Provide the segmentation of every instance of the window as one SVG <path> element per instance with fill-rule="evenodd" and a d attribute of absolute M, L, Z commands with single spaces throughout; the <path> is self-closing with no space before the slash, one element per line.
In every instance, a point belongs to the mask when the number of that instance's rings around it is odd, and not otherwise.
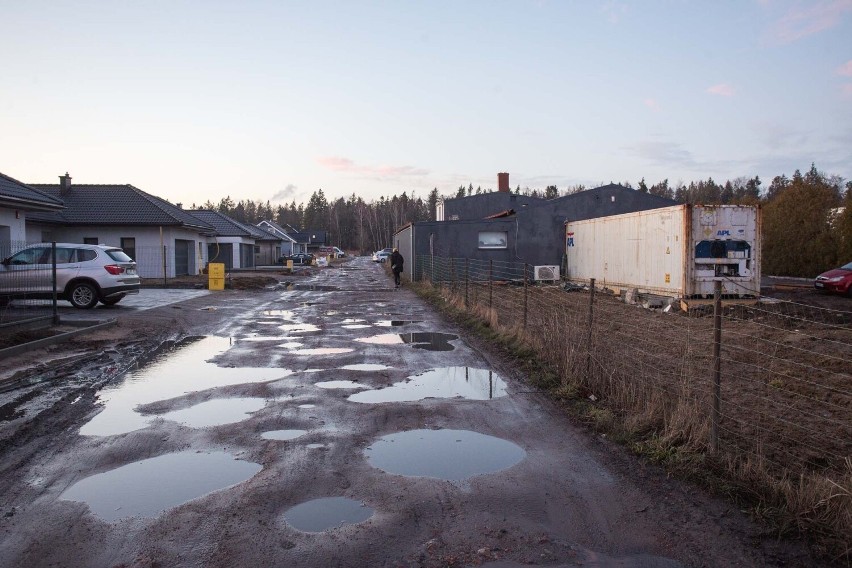
<path fill-rule="evenodd" d="M 83 239 L 83 243 L 85 244 L 92 245 L 98 245 L 98 238 L 96 237 L 87 237 Z"/>
<path fill-rule="evenodd" d="M 97 256 L 97 254 L 94 250 L 86 249 L 77 249 L 77 262 L 85 262 L 94 260 Z"/>
<path fill-rule="evenodd" d="M 478 233 L 478 249 L 506 249 L 508 241 L 507 232 L 493 231 L 484 232 L 484 231 Z"/>
<path fill-rule="evenodd" d="M 132 259 L 136 260 L 135 245 L 135 238 L 129 237 L 122 237 L 120 240 L 120 248 Z"/>

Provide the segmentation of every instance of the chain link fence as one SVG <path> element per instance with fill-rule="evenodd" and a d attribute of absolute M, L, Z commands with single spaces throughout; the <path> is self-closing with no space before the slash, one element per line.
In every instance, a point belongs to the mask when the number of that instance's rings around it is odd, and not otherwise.
<path fill-rule="evenodd" d="M 768 492 L 794 514 L 802 529 L 828 532 L 848 555 L 852 539 L 852 428 L 852 312 L 827 309 L 791 302 L 766 299 L 741 302 L 716 300 L 684 312 L 676 304 L 667 309 L 647 309 L 642 303 L 626 303 L 621 296 L 594 290 L 594 281 L 581 285 L 559 281 L 533 282 L 533 267 L 524 264 L 419 255 L 415 277 L 436 288 L 445 300 L 485 321 L 495 330 L 516 335 L 558 374 L 560 388 L 592 400 L 600 419 L 621 420 L 632 432 L 649 433 L 662 452 L 682 446 L 724 468 L 734 478 L 763 496 Z"/>

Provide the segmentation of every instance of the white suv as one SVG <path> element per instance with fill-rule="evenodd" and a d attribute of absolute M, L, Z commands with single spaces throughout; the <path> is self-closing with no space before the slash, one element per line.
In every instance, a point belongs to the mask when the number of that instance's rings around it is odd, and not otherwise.
<path fill-rule="evenodd" d="M 94 307 L 98 301 L 106 305 L 115 305 L 126 295 L 139 293 L 141 281 L 137 274 L 135 262 L 120 248 L 102 245 L 56 243 L 56 291 L 58 299 L 67 300 L 76 308 L 85 309 Z M 3 260 L 0 266 L 0 305 L 5 305 L 13 298 L 51 299 L 53 294 L 52 273 L 52 244 L 43 243 L 29 246 Z"/>

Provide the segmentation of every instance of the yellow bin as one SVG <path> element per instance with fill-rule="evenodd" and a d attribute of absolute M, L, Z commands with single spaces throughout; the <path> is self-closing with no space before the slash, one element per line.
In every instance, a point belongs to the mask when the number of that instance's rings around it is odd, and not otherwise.
<path fill-rule="evenodd" d="M 208 286 L 209 290 L 224 290 L 225 276 L 225 263 L 210 263 L 208 267 L 209 282 Z"/>

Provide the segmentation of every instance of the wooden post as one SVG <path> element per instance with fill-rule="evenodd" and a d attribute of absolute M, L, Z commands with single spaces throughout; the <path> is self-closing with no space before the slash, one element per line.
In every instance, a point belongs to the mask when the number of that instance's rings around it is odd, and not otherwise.
<path fill-rule="evenodd" d="M 489 309 L 491 309 L 493 305 L 493 260 L 489 260 Z"/>
<path fill-rule="evenodd" d="M 713 357 L 713 388 L 710 441 L 711 451 L 715 453 L 718 451 L 718 432 L 720 419 L 721 379 L 721 334 L 722 328 L 721 295 L 721 281 L 716 280 L 714 290 L 714 334 Z"/>
<path fill-rule="evenodd" d="M 523 314 L 523 327 L 525 330 L 527 326 L 528 314 L 528 280 L 527 278 L 528 264 L 524 263 L 523 281 L 524 291 Z"/>
<path fill-rule="evenodd" d="M 595 280 L 593 277 L 590 281 L 590 288 L 588 322 L 587 347 L 586 379 L 589 380 L 591 371 L 592 345 L 593 335 L 593 316 L 594 310 L 593 310 L 595 294 Z"/>

